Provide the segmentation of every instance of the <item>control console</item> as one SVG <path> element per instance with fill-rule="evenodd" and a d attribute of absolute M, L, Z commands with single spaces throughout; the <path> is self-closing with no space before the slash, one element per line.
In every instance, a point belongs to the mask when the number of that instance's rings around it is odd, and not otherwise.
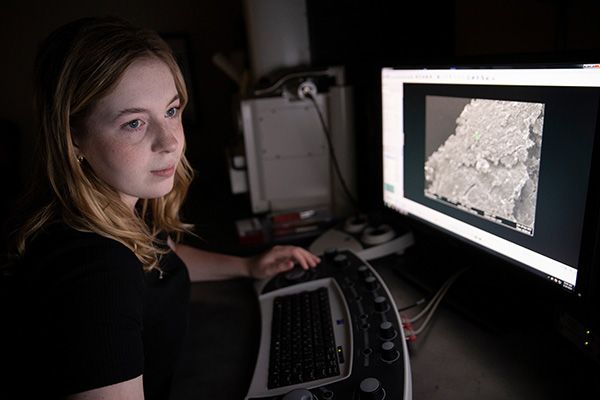
<path fill-rule="evenodd" d="M 398 311 L 392 296 L 384 282 L 374 268 L 350 250 L 339 251 L 335 249 L 327 249 L 321 257 L 322 261 L 318 267 L 307 271 L 298 267 L 278 275 L 257 286 L 262 318 L 262 335 L 258 358 L 252 382 L 246 400 L 355 400 L 412 399 L 411 372 L 405 337 Z M 275 298 L 314 289 L 327 287 L 339 365 L 339 374 L 335 376 L 273 388 L 267 387 L 271 344 L 271 320 L 273 312 L 273 303 Z"/>

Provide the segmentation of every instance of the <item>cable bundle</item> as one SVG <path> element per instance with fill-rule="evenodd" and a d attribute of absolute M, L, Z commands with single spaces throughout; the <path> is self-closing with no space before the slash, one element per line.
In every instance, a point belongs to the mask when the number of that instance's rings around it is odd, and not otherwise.
<path fill-rule="evenodd" d="M 417 336 L 424 330 L 437 308 L 449 289 L 459 276 L 469 268 L 466 267 L 456 272 L 445 282 L 431 299 L 425 308 L 417 315 L 411 318 L 405 315 L 401 315 L 401 318 L 407 340 L 412 341 L 416 340 Z M 426 317 L 424 321 L 418 329 L 414 330 L 412 324 L 425 316 Z M 426 300 L 422 299 L 417 302 L 415 306 L 421 304 Z"/>

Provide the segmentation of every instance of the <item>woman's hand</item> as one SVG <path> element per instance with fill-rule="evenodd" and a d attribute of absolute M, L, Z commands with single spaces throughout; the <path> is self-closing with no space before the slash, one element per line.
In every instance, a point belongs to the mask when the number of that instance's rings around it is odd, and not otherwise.
<path fill-rule="evenodd" d="M 321 259 L 303 248 L 295 246 L 284 246 L 278 245 L 259 256 L 248 259 L 248 272 L 250 276 L 256 279 L 265 279 L 284 271 L 292 269 L 296 263 L 306 270 L 316 267 Z"/>

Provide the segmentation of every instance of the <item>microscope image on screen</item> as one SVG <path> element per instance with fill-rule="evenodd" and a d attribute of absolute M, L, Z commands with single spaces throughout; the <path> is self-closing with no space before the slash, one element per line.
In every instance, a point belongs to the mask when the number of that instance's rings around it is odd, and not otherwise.
<path fill-rule="evenodd" d="M 528 102 L 437 96 L 426 96 L 426 107 L 425 182 L 424 193 L 427 197 L 453 206 L 531 236 L 534 232 L 544 120 L 545 104 Z"/>

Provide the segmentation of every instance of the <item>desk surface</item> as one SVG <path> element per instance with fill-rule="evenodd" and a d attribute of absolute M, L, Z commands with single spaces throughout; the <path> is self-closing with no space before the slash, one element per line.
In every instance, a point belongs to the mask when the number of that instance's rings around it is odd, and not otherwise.
<path fill-rule="evenodd" d="M 416 341 L 409 343 L 414 400 L 457 399 L 527 399 L 600 398 L 600 367 L 586 358 L 572 345 L 542 322 L 532 319 L 530 324 L 521 322 L 513 327 L 510 315 L 524 310 L 509 310 L 496 317 L 512 328 L 498 332 L 487 328 L 446 304 L 442 303 L 429 325 Z M 243 399 L 252 376 L 260 334 L 260 319 L 258 306 L 251 281 L 241 279 L 229 281 L 193 284 L 189 333 L 180 370 L 176 377 L 171 400 L 208 398 L 215 400 L 228 400 Z M 423 297 L 423 293 L 393 272 L 389 264 L 373 262 L 392 292 L 399 307 L 406 306 Z M 416 309 L 405 313 L 412 315 L 418 313 Z"/>

